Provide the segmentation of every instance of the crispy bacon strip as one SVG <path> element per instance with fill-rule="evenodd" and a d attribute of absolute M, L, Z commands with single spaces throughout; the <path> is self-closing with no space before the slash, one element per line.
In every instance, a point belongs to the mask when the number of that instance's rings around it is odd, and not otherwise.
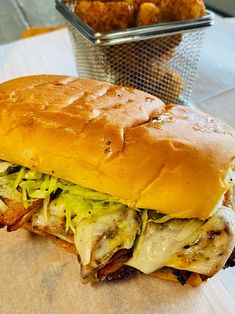
<path fill-rule="evenodd" d="M 18 229 L 24 225 L 24 223 L 30 220 L 31 220 L 32 217 L 40 211 L 43 205 L 43 201 L 42 200 L 38 200 L 34 202 L 33 205 L 28 208 L 28 212 L 25 214 L 13 224 L 8 226 L 7 229 L 7 231 L 14 231 Z"/>
<path fill-rule="evenodd" d="M 9 199 L 1 197 L 1 199 L 5 204 L 8 208 L 8 210 L 0 216 L 0 223 L 1 227 L 9 226 L 12 225 L 25 214 L 30 210 L 24 208 L 23 203 L 14 202 Z"/>
<path fill-rule="evenodd" d="M 42 205 L 42 200 L 35 201 L 32 206 L 28 207 L 30 208 L 25 208 L 23 204 L 24 203 L 16 202 L 6 198 L 0 197 L 1 199 L 5 204 L 8 208 L 8 210 L 0 216 L 0 227 L 4 227 L 7 226 L 7 231 L 12 231 L 16 230 L 21 227 L 24 222 L 24 221 L 28 220 L 36 213 L 41 209 Z"/>
<path fill-rule="evenodd" d="M 109 281 L 117 279 L 121 279 L 128 276 L 131 272 L 125 271 L 123 264 L 129 260 L 132 254 L 132 251 L 126 249 L 122 249 L 115 254 L 114 255 L 110 263 L 106 265 L 96 273 L 99 280 L 107 280 Z M 125 268 L 131 268 L 129 267 L 125 266 L 127 267 Z"/>

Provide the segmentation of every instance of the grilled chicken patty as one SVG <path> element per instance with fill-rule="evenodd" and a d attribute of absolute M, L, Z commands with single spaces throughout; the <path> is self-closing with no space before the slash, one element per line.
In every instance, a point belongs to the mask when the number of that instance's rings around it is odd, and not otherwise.
<path fill-rule="evenodd" d="M 9 163 L 4 162 L 0 164 L 1 173 L 0 182 L 0 227 L 7 226 L 8 232 L 23 227 L 40 235 L 47 236 L 57 244 L 78 255 L 78 259 L 80 263 L 83 283 L 99 280 L 112 280 L 123 279 L 136 272 L 137 270 L 147 274 L 153 273 L 157 270 L 168 269 L 183 284 L 188 281 L 192 273 L 200 274 L 202 280 L 212 276 L 223 267 L 234 265 L 234 251 L 235 215 L 232 209 L 232 197 L 231 188 L 225 193 L 223 201 L 212 217 L 204 220 L 196 219 L 178 219 L 160 214 L 153 210 L 130 208 L 119 200 L 108 195 L 87 189 L 26 169 L 20 168 Z"/>

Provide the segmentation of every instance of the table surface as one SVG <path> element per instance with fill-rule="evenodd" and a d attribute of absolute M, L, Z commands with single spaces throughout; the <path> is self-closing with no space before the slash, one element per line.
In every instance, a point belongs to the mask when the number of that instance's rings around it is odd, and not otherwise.
<path fill-rule="evenodd" d="M 21 33 L 26 29 L 31 27 L 48 26 L 56 26 L 64 23 L 63 19 L 60 15 L 55 9 L 55 0 L 0 0 L 0 44 L 2 44 L 16 40 L 20 37 Z"/>
<path fill-rule="evenodd" d="M 132 280 L 107 284 L 82 286 L 79 282 L 79 269 L 75 258 L 41 238 L 36 238 L 21 230 L 10 234 L 2 230 L 0 240 L 0 281 L 0 293 L 1 313 L 7 314 L 16 313 L 89 313 L 108 314 L 131 313 L 136 314 L 173 313 L 208 314 L 235 313 L 235 268 L 222 271 L 204 285 L 198 288 L 193 288 L 189 286 L 182 287 L 178 284 L 140 276 Z M 192 98 L 194 105 L 220 118 L 235 127 L 235 64 L 234 60 L 235 42 L 234 31 L 226 21 L 218 19 L 216 27 L 211 29 L 207 34 Z M 76 70 L 72 52 L 72 48 L 67 29 L 7 44 L 0 46 L 0 82 L 19 76 L 44 73 L 76 75 Z M 17 1 L 23 3 L 46 2 L 42 0 Z"/>

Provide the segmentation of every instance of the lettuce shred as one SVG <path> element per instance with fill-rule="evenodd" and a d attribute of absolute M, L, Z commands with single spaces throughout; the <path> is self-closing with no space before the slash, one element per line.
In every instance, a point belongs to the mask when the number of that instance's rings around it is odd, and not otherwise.
<path fill-rule="evenodd" d="M 70 229 L 74 234 L 77 225 L 84 219 L 88 220 L 92 223 L 104 215 L 108 214 L 112 214 L 128 206 L 124 202 L 116 197 L 74 184 L 47 174 L 43 174 L 24 167 L 20 167 L 6 162 L 0 161 L 0 180 L 0 195 L 19 201 L 23 202 L 25 208 L 30 207 L 36 200 L 43 199 L 43 207 L 41 211 L 45 220 L 50 216 L 58 217 L 62 220 L 65 219 L 65 228 L 66 232 Z M 172 218 L 166 215 L 156 219 L 148 219 L 148 209 L 130 208 L 141 214 L 142 224 L 141 232 L 143 233 L 148 222 L 152 221 L 156 223 L 163 223 Z M 125 228 L 127 223 L 126 221 L 119 223 L 119 228 Z M 8 174 L 10 168 L 13 173 Z"/>
<path fill-rule="evenodd" d="M 8 190 L 18 195 L 17 201 L 23 202 L 25 208 L 27 208 L 33 204 L 36 200 L 41 199 L 43 200 L 43 207 L 41 212 L 47 221 L 48 215 L 53 215 L 57 217 L 65 219 L 65 228 L 66 232 L 70 229 L 74 234 L 76 226 L 84 219 L 89 219 L 92 223 L 100 217 L 108 213 L 113 213 L 127 206 L 117 198 L 104 193 L 97 192 L 97 191 L 74 184 L 47 174 L 39 173 L 21 166 L 15 174 L 0 176 L 0 196 L 1 194 L 1 179 L 3 184 L 8 186 Z M 3 168 L 5 171 L 5 165 Z"/>

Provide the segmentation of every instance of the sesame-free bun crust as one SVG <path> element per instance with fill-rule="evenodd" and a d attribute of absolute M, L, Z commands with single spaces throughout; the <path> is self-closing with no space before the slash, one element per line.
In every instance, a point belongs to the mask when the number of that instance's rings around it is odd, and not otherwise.
<path fill-rule="evenodd" d="M 38 171 L 56 176 L 80 185 L 119 197 L 129 205 L 144 208 L 151 208 L 178 218 L 206 217 L 210 215 L 229 186 L 227 174 L 235 158 L 235 135 L 234 131 L 206 114 L 188 107 L 165 105 L 157 98 L 134 89 L 115 86 L 103 82 L 62 76 L 41 75 L 15 79 L 0 85 L 0 158 Z"/>

